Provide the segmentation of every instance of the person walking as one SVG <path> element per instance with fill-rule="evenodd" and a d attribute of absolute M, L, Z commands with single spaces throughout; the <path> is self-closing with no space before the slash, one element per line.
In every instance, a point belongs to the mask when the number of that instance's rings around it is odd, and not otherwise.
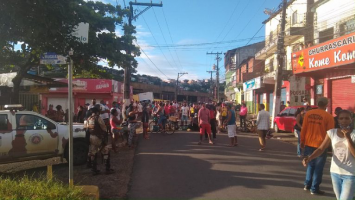
<path fill-rule="evenodd" d="M 230 139 L 230 147 L 237 146 L 237 142 L 236 127 L 236 117 L 235 112 L 230 104 L 229 104 L 225 107 L 227 107 L 227 117 L 225 121 L 224 120 L 224 124 L 226 124 L 228 135 L 228 136 Z"/>
<path fill-rule="evenodd" d="M 88 157 L 89 165 L 87 166 L 91 166 L 93 175 L 96 175 L 100 173 L 100 170 L 97 169 L 97 153 L 100 152 L 102 153 L 106 169 L 106 174 L 109 174 L 114 172 L 115 171 L 111 168 L 110 159 L 110 150 L 106 142 L 105 141 L 105 134 L 107 134 L 107 128 L 103 120 L 100 116 L 100 110 L 96 107 L 92 107 L 94 108 L 91 108 L 92 115 L 88 118 L 84 126 L 88 131 L 90 135 L 90 136 L 89 159 Z"/>
<path fill-rule="evenodd" d="M 200 128 L 200 141 L 198 142 L 199 146 L 202 142 L 203 135 L 207 132 L 209 141 L 209 144 L 213 144 L 212 140 L 211 139 L 211 134 L 210 117 L 210 111 L 207 109 L 205 104 L 203 103 L 201 108 L 199 109 L 198 116 L 198 124 Z"/>
<path fill-rule="evenodd" d="M 185 102 L 181 108 L 181 126 L 187 126 L 188 117 L 189 109 L 186 104 Z"/>
<path fill-rule="evenodd" d="M 239 117 L 240 123 L 239 125 L 242 130 L 244 130 L 248 127 L 246 127 L 246 123 L 245 121 L 247 117 L 248 112 L 248 108 L 245 103 L 242 103 L 242 106 L 240 108 Z"/>
<path fill-rule="evenodd" d="M 270 116 L 269 112 L 265 111 L 265 106 L 264 104 L 260 104 L 260 111 L 258 112 L 256 124 L 257 126 L 257 130 L 259 138 L 259 142 L 261 147 L 259 150 L 260 151 L 264 151 L 266 146 L 266 137 L 267 133 L 270 128 Z"/>
<path fill-rule="evenodd" d="M 133 141 L 133 138 L 136 133 L 137 122 L 137 118 L 136 117 L 138 113 L 137 107 L 134 107 L 131 103 L 129 110 L 130 108 L 130 111 L 128 115 L 128 123 L 129 123 L 128 127 L 129 131 L 128 144 L 129 148 L 133 148 L 134 146 L 132 145 Z"/>
<path fill-rule="evenodd" d="M 326 111 L 328 103 L 328 98 L 320 97 L 317 102 L 318 107 L 319 108 L 307 111 L 304 117 L 303 123 L 301 131 L 301 148 L 304 149 L 304 155 L 309 156 L 318 148 L 319 148 L 326 136 L 327 131 L 334 128 L 334 120 L 331 114 L 327 113 Z M 323 171 L 326 160 L 327 154 L 326 150 L 316 158 L 308 162 L 305 181 L 304 184 L 304 190 L 310 190 L 311 194 L 316 195 L 321 195 L 325 193 L 319 189 L 319 187 L 322 181 Z"/>
<path fill-rule="evenodd" d="M 338 112 L 338 116 L 339 128 L 335 128 L 328 131 L 326 136 L 324 140 L 320 146 L 309 156 L 303 159 L 303 164 L 305 167 L 310 165 L 311 162 L 324 154 L 327 150 L 330 144 L 332 146 L 333 152 L 331 163 L 330 171 L 333 187 L 334 192 L 338 200 L 352 200 L 354 196 L 355 188 L 355 131 L 351 128 L 352 118 L 352 113 L 346 110 L 342 110 Z"/>
<path fill-rule="evenodd" d="M 120 114 L 117 109 L 112 108 L 110 112 L 111 113 L 110 122 L 111 132 L 113 136 L 111 139 L 112 141 L 112 149 L 113 147 L 114 151 L 117 151 L 118 147 L 117 145 L 119 133 L 122 128 L 121 129 L 120 125 L 122 122 L 122 118 L 121 120 Z"/>
<path fill-rule="evenodd" d="M 166 118 L 165 113 L 164 105 L 165 104 L 161 103 L 157 106 L 157 109 L 155 113 L 159 118 L 158 123 L 159 126 L 162 133 L 166 132 L 165 131 Z"/>
<path fill-rule="evenodd" d="M 228 111 L 228 110 L 225 104 L 223 102 L 221 109 L 221 127 L 224 131 L 226 129 L 225 124 L 226 123 L 224 123 L 227 117 Z"/>
<path fill-rule="evenodd" d="M 211 130 L 213 135 L 213 139 L 216 139 L 217 129 L 216 113 L 216 107 L 214 105 L 210 105 L 210 118 Z"/>
<path fill-rule="evenodd" d="M 150 139 L 148 133 L 148 125 L 150 116 L 149 113 L 149 109 L 147 105 L 145 103 L 143 106 L 142 115 L 141 122 L 142 120 L 143 128 L 143 135 L 145 139 Z"/>
<path fill-rule="evenodd" d="M 300 144 L 300 138 L 301 138 L 300 134 L 302 127 L 303 122 L 305 113 L 305 108 L 303 107 L 299 107 L 301 108 L 298 108 L 295 114 L 296 118 L 296 123 L 294 127 L 295 131 L 297 132 L 298 138 L 297 152 L 297 156 L 300 157 L 303 155 L 302 152 L 302 150 Z"/>

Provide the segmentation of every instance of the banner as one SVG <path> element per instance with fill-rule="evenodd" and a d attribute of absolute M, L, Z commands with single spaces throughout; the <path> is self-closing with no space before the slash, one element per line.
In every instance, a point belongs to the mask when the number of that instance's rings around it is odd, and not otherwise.
<path fill-rule="evenodd" d="M 292 53 L 292 62 L 293 74 L 298 74 L 306 72 L 310 72 L 318 70 L 340 66 L 355 63 L 355 32 L 347 35 L 310 47 L 294 53 Z"/>

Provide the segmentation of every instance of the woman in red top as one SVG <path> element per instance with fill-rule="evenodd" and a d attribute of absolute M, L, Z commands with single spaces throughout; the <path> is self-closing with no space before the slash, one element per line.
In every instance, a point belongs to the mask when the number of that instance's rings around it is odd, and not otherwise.
<path fill-rule="evenodd" d="M 166 103 L 164 107 L 165 115 L 167 117 L 171 116 L 170 115 L 169 103 Z"/>

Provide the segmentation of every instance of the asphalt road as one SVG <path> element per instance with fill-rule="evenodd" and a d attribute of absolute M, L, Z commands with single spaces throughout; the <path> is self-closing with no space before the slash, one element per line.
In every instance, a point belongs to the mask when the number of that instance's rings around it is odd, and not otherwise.
<path fill-rule="evenodd" d="M 263 152 L 259 152 L 258 140 L 255 135 L 245 133 L 239 136 L 239 147 L 227 147 L 228 139 L 226 135 L 218 135 L 215 146 L 209 145 L 206 140 L 202 145 L 197 145 L 198 133 L 189 132 L 185 133 L 180 132 L 173 135 L 152 134 L 150 141 L 141 139 L 136 153 L 131 183 L 131 188 L 128 195 L 129 199 L 159 199 L 257 199 L 335 199 L 329 174 L 329 157 L 324 170 L 323 182 L 320 188 L 327 193 L 322 196 L 314 196 L 303 190 L 303 183 L 305 175 L 305 169 L 301 163 L 301 159 L 296 156 L 296 149 L 294 145 L 275 139 L 267 140 L 267 149 Z"/>

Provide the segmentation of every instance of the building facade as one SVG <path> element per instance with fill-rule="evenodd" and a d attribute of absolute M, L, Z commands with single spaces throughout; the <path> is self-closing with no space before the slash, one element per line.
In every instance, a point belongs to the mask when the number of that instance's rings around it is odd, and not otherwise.
<path fill-rule="evenodd" d="M 229 50 L 225 53 L 224 60 L 225 74 L 226 84 L 225 91 L 225 95 L 228 101 L 235 100 L 236 90 L 235 91 L 236 85 L 234 84 L 233 86 L 233 81 L 234 83 L 236 79 L 236 75 L 234 76 L 233 76 L 239 67 L 242 62 L 249 57 L 254 56 L 256 52 L 260 51 L 264 46 L 264 42 L 258 42 L 260 43 L 255 43 L 250 45 L 244 46 L 230 50 Z"/>
<path fill-rule="evenodd" d="M 262 103 L 266 105 L 266 109 L 272 113 L 273 107 L 275 78 L 276 76 L 276 68 L 280 65 L 283 71 L 282 78 L 281 101 L 285 104 L 289 101 L 291 105 L 301 105 L 303 97 L 304 98 L 310 99 L 310 94 L 309 90 L 306 86 L 310 82 L 309 78 L 301 78 L 295 77 L 292 73 L 291 54 L 304 48 L 305 44 L 309 41 L 310 36 L 313 31 L 313 26 L 308 24 L 311 22 L 308 20 L 310 7 L 309 6 L 310 0 L 290 0 L 287 5 L 286 12 L 286 23 L 284 37 L 284 42 L 283 63 L 279 63 L 278 55 L 281 55 L 277 48 L 279 36 L 282 32 L 281 31 L 282 9 L 279 10 L 272 14 L 267 20 L 263 22 L 265 25 L 265 47 L 254 55 L 256 60 L 264 60 L 265 64 L 265 74 L 261 77 L 263 89 L 256 92 L 257 102 Z"/>
<path fill-rule="evenodd" d="M 340 1 L 332 0 L 317 0 L 312 7 L 314 14 L 314 44 L 302 50 L 292 54 L 292 58 L 293 74 L 299 77 L 309 77 L 310 81 L 309 88 L 310 88 L 311 104 L 315 104 L 318 97 L 327 97 L 330 101 L 328 108 L 328 112 L 334 113 L 335 107 L 339 107 L 355 112 L 355 14 L 355 5 L 353 0 L 344 0 Z"/>

